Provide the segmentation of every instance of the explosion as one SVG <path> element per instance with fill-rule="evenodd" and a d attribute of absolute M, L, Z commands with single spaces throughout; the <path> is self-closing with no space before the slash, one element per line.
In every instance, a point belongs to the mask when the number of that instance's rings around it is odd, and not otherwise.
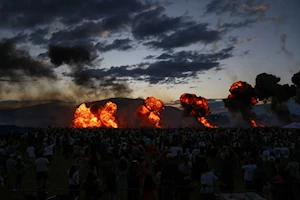
<path fill-rule="evenodd" d="M 291 86 L 287 84 L 283 85 L 278 84 L 281 79 L 280 78 L 270 74 L 262 73 L 263 74 L 259 74 L 256 78 L 256 85 L 255 87 L 259 100 L 262 100 L 266 103 L 271 97 L 271 110 L 273 110 L 277 115 L 280 118 L 287 122 L 290 122 L 290 113 L 288 108 L 285 103 L 286 102 L 291 98 L 295 96 L 296 94 L 296 86 L 293 85 Z"/>
<path fill-rule="evenodd" d="M 205 117 L 211 113 L 209 106 L 206 99 L 202 97 L 198 97 L 194 94 L 190 94 L 187 93 L 183 94 L 182 94 L 180 98 L 180 102 L 183 107 L 188 114 L 189 112 L 189 115 L 196 116 L 198 121 L 204 125 L 206 127 L 213 128 L 217 128 L 217 126 L 213 126 Z"/>
<path fill-rule="evenodd" d="M 103 107 L 100 106 L 95 104 L 90 106 L 88 109 L 85 104 L 81 104 L 76 110 L 74 114 L 73 127 L 76 128 L 94 128 L 99 127 L 114 128 L 118 128 L 118 124 L 117 124 L 115 116 L 117 109 L 117 105 L 111 102 L 107 102 Z"/>
<path fill-rule="evenodd" d="M 157 99 L 154 97 L 148 97 L 144 100 L 144 104 L 139 107 L 136 112 L 137 117 L 140 118 L 145 119 L 144 122 L 149 122 L 157 128 L 161 128 L 160 122 L 161 123 L 160 113 L 163 109 L 164 104 L 163 103 L 162 101 Z"/>
<path fill-rule="evenodd" d="M 223 100 L 223 101 L 225 105 L 231 113 L 233 113 L 240 112 L 242 115 L 244 120 L 249 121 L 253 127 L 257 127 L 257 125 L 254 119 L 253 118 L 255 117 L 255 113 L 252 112 L 252 106 L 258 103 L 255 89 L 250 85 L 246 82 L 239 81 L 234 83 L 233 83 L 229 90 L 231 94 L 227 97 L 229 98 Z"/>
<path fill-rule="evenodd" d="M 297 90 L 295 102 L 299 104 L 300 104 L 300 70 L 298 73 L 294 74 L 292 78 L 292 82 L 296 85 L 297 85 Z"/>

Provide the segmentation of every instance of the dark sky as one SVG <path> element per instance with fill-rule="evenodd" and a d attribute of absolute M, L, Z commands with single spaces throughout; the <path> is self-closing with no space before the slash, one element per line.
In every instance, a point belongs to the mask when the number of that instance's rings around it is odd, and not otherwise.
<path fill-rule="evenodd" d="M 299 39 L 300 31 L 300 0 L 171 0 L 167 1 L 135 0 L 58 0 L 0 0 L 0 100 L 37 99 L 92 100 L 115 96 L 136 97 L 145 97 L 153 95 L 166 101 L 178 99 L 182 93 L 187 92 L 211 98 L 222 98 L 227 96 L 229 87 L 234 81 L 242 80 L 254 85 L 256 75 L 265 72 L 281 77 L 281 83 L 291 83 L 291 76 L 300 69 Z"/>

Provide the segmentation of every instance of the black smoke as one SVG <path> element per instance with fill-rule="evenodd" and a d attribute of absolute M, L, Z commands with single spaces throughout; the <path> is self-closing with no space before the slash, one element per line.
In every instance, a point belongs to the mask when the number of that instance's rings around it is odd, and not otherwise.
<path fill-rule="evenodd" d="M 256 115 L 252 107 L 254 105 L 257 103 L 257 95 L 255 90 L 251 85 L 246 82 L 245 82 L 240 81 L 236 82 L 231 86 L 229 90 L 231 94 L 229 95 L 227 99 L 223 99 L 224 105 L 228 109 L 230 113 L 234 116 L 238 113 L 240 113 L 245 121 L 249 123 L 251 119 L 255 119 Z"/>
<path fill-rule="evenodd" d="M 278 117 L 286 122 L 290 122 L 290 113 L 288 108 L 285 103 L 290 99 L 296 95 L 296 87 L 295 85 L 291 85 L 285 84 L 283 85 L 279 84 L 281 78 L 275 76 L 271 74 L 264 73 L 260 74 L 256 77 L 256 84 L 255 88 L 258 95 L 258 99 L 265 102 L 265 103 L 270 100 L 271 100 L 271 110 L 275 113 L 276 113 Z"/>
<path fill-rule="evenodd" d="M 294 74 L 292 78 L 292 82 L 296 85 L 297 85 L 297 90 L 295 102 L 299 104 L 300 104 L 300 70 L 298 73 Z"/>
<path fill-rule="evenodd" d="M 97 91 L 101 89 L 103 93 L 109 93 L 115 96 L 119 97 L 124 96 L 128 97 L 132 92 L 132 90 L 127 83 L 119 83 L 116 78 L 112 78 L 108 76 L 103 76 L 93 73 L 91 73 L 89 69 L 94 69 L 93 62 L 96 58 L 96 52 L 93 48 L 86 46 L 64 46 L 50 45 L 48 53 L 49 57 L 54 65 L 59 66 L 63 64 L 67 64 L 72 73 L 67 75 L 73 77 L 74 84 L 91 90 L 87 91 L 92 93 Z"/>
<path fill-rule="evenodd" d="M 87 65 L 91 65 L 92 61 L 95 59 L 95 55 L 94 51 L 90 48 L 82 46 L 64 46 L 50 45 L 49 48 L 48 55 L 51 60 L 51 61 L 54 65 L 59 66 L 63 64 L 67 64 L 71 71 L 70 75 L 74 78 L 74 82 L 78 85 L 89 85 L 89 82 L 91 78 L 92 78 L 90 74 L 85 72 L 86 66 Z"/>
<path fill-rule="evenodd" d="M 41 62 L 34 59 L 30 55 L 26 50 L 18 49 L 14 41 L 8 39 L 4 39 L 0 41 L 0 78 L 10 81 L 14 81 L 19 82 L 24 79 L 46 78 L 51 79 L 56 79 L 56 75 L 51 67 Z"/>
<path fill-rule="evenodd" d="M 294 74 L 292 78 L 292 82 L 299 87 L 300 87 L 300 70 L 298 73 Z"/>

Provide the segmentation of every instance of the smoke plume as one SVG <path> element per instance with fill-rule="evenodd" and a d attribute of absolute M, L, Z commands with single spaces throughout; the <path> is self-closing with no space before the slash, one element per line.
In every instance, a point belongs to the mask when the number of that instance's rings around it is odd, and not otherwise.
<path fill-rule="evenodd" d="M 63 64 L 67 64 L 72 73 L 68 75 L 74 78 L 72 79 L 76 85 L 80 87 L 85 88 L 87 93 L 92 93 L 97 91 L 95 90 L 100 90 L 104 92 L 110 92 L 114 96 L 120 97 L 126 95 L 127 97 L 131 95 L 132 91 L 128 84 L 124 83 L 116 83 L 116 79 L 113 79 L 109 77 L 102 77 L 95 74 L 89 72 L 88 68 L 89 69 L 94 67 L 92 62 L 96 59 L 96 50 L 86 46 L 59 46 L 53 45 L 49 46 L 49 50 L 48 54 L 51 61 L 54 65 L 59 66 Z"/>
<path fill-rule="evenodd" d="M 293 56 L 293 53 L 288 50 L 287 51 L 286 44 L 287 36 L 286 34 L 282 34 L 280 38 L 281 42 L 281 49 L 290 59 L 293 58 L 294 54 Z"/>
<path fill-rule="evenodd" d="M 290 113 L 288 108 L 285 103 L 291 98 L 295 96 L 296 94 L 296 87 L 293 85 L 291 86 L 287 84 L 283 85 L 278 84 L 280 83 L 281 78 L 275 76 L 270 74 L 262 73 L 263 74 L 259 74 L 256 78 L 256 85 L 255 87 L 258 97 L 259 100 L 266 102 L 271 99 L 271 109 L 278 117 L 286 122 L 290 122 Z"/>
<path fill-rule="evenodd" d="M 164 105 L 162 101 L 153 97 L 147 97 L 144 101 L 143 105 L 139 106 L 136 111 L 135 113 L 135 117 L 141 120 L 141 126 L 146 127 L 151 127 L 162 128 L 161 123 L 161 119 L 160 114 L 163 109 L 164 109 Z"/>
<path fill-rule="evenodd" d="M 195 116 L 199 122 L 203 124 L 205 127 L 214 128 L 218 128 L 215 126 L 211 125 L 211 123 L 204 117 L 208 116 L 211 112 L 210 108 L 207 101 L 204 97 L 198 96 L 197 96 L 194 94 L 185 93 L 181 95 L 180 99 L 180 103 L 184 109 L 184 114 L 187 115 Z"/>
<path fill-rule="evenodd" d="M 294 74 L 292 78 L 292 82 L 296 85 L 297 85 L 297 90 L 295 102 L 299 104 L 300 104 L 300 70 L 298 73 Z"/>
<path fill-rule="evenodd" d="M 246 82 L 245 82 L 240 81 L 236 82 L 231 86 L 229 90 L 231 94 L 229 95 L 227 99 L 223 99 L 224 104 L 226 108 L 228 108 L 229 112 L 234 116 L 238 113 L 240 113 L 245 121 L 252 124 L 252 126 L 256 126 L 256 124 L 254 120 L 256 118 L 256 114 L 252 111 L 252 106 L 258 103 L 257 98 L 257 96 L 254 88 Z"/>
<path fill-rule="evenodd" d="M 17 49 L 15 44 L 13 40 L 7 39 L 3 39 L 0 43 L 0 59 L 1 63 L 0 68 L 0 78 L 3 80 L 7 80 L 13 82 L 20 82 L 23 80 L 34 80 L 34 78 L 41 78 L 56 79 L 56 75 L 50 65 L 47 65 L 32 58 L 26 50 Z"/>

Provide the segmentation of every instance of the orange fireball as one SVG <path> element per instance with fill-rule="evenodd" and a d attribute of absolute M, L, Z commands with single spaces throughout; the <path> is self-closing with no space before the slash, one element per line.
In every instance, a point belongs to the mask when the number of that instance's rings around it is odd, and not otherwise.
<path fill-rule="evenodd" d="M 137 110 L 137 115 L 142 117 L 146 117 L 147 120 L 157 128 L 161 128 L 160 122 L 161 123 L 160 113 L 163 109 L 163 103 L 162 101 L 157 99 L 154 97 L 149 97 L 144 100 L 144 105 L 141 105 Z"/>
<path fill-rule="evenodd" d="M 256 120 L 250 119 L 250 124 L 251 122 L 252 127 L 257 127 L 257 123 L 254 121 Z"/>
<path fill-rule="evenodd" d="M 118 128 L 118 124 L 117 124 L 115 116 L 117 109 L 117 105 L 111 102 L 107 102 L 104 106 L 105 107 L 96 106 L 98 105 L 93 105 L 88 108 L 87 108 L 85 104 L 81 104 L 76 110 L 74 114 L 73 127 L 76 128 L 94 128 L 99 127 L 114 128 Z"/>
<path fill-rule="evenodd" d="M 190 94 L 186 93 L 181 95 L 180 100 L 181 105 L 185 108 L 185 111 L 189 113 L 189 114 L 197 117 L 198 121 L 204 125 L 205 127 L 212 128 L 217 128 L 217 126 L 213 126 L 205 117 L 211 113 L 207 100 L 204 98 L 199 96 L 199 97 L 194 94 Z"/>

